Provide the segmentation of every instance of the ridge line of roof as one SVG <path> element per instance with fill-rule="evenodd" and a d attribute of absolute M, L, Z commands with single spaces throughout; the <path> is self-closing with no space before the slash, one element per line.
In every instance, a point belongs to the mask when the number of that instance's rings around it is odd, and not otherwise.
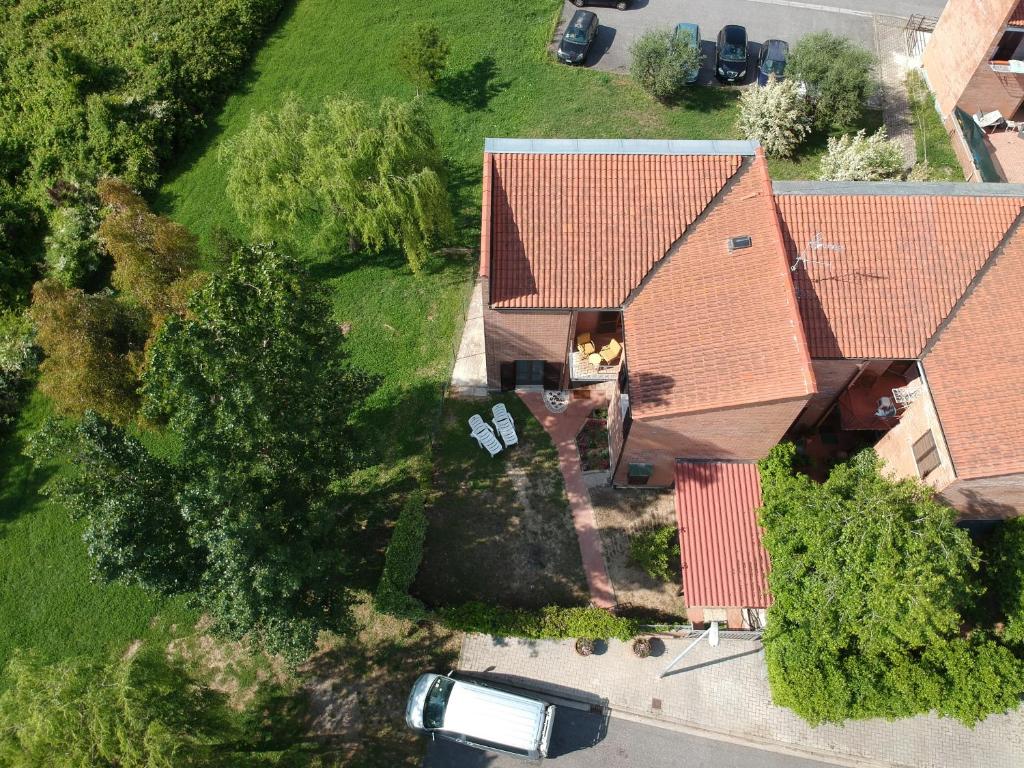
<path fill-rule="evenodd" d="M 958 314 L 985 277 L 998 261 L 1008 245 L 1018 233 L 1024 221 L 1024 210 L 1017 215 L 988 256 L 978 269 L 952 307 L 925 343 L 918 357 L 923 363 L 926 357 L 931 353 L 945 331 Z"/>
<path fill-rule="evenodd" d="M 642 139 L 536 139 L 511 138 L 485 138 L 484 153 L 549 154 L 602 154 L 635 155 L 707 155 L 712 156 L 735 155 L 753 155 L 759 145 L 755 142 L 740 140 L 664 140 Z"/>
<path fill-rule="evenodd" d="M 708 217 L 711 211 L 725 195 L 742 177 L 752 162 L 745 159 L 740 161 L 736 169 L 726 180 L 710 199 L 705 206 L 670 244 L 666 250 L 643 276 L 640 280 L 627 294 L 620 305 L 623 312 L 627 310 L 635 298 L 680 248 L 684 242 L 702 221 Z"/>
<path fill-rule="evenodd" d="M 952 182 L 909 182 L 887 181 L 865 182 L 775 181 L 771 184 L 775 196 L 790 195 L 822 195 L 909 196 L 982 197 L 1024 197 L 1024 184 Z"/>

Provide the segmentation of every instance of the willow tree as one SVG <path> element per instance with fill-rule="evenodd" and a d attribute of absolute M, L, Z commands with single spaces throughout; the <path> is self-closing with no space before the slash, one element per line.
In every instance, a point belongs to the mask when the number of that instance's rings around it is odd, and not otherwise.
<path fill-rule="evenodd" d="M 331 98 L 312 112 L 293 99 L 286 100 L 279 110 L 257 116 L 241 134 L 223 148 L 223 157 L 230 163 L 227 190 L 238 215 L 256 238 L 294 242 L 310 239 L 315 247 L 334 251 L 344 249 L 351 251 L 364 247 L 376 252 L 392 247 L 401 249 L 414 273 L 420 272 L 432 248 L 452 234 L 452 218 L 444 182 L 441 152 L 420 101 L 401 102 L 387 98 L 376 108 L 348 98 Z"/>

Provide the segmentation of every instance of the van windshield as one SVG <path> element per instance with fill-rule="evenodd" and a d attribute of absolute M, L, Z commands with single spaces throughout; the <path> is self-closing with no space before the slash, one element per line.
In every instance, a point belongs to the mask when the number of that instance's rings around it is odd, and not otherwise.
<path fill-rule="evenodd" d="M 455 682 L 448 677 L 437 677 L 431 686 L 427 694 L 424 707 L 423 720 L 425 729 L 437 729 L 443 726 L 445 710 Z"/>

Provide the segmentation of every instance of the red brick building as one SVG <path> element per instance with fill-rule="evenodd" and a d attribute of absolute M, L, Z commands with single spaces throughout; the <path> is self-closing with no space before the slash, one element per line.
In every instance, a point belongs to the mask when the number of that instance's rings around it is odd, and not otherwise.
<path fill-rule="evenodd" d="M 1021 120 L 1021 106 L 1024 101 L 1024 2 L 1020 0 L 949 0 L 923 53 L 923 67 L 937 104 L 967 177 L 971 181 L 1000 179 L 988 177 L 991 172 L 1005 181 L 1024 181 L 1024 147 L 1018 152 L 1014 137 L 996 134 L 994 138 L 986 139 L 981 129 L 973 120 L 974 115 L 998 112 L 1007 120 Z M 994 169 L 987 165 L 989 160 L 994 161 Z"/>
<path fill-rule="evenodd" d="M 750 627 L 767 602 L 755 513 L 760 501 L 754 464 L 787 434 L 810 434 L 828 420 L 835 430 L 869 436 L 893 475 L 923 478 L 966 517 L 996 519 L 1024 513 L 1024 265 L 1024 186 L 1005 184 L 771 182 L 762 152 L 749 142 L 488 140 L 485 148 L 480 273 L 483 288 L 485 347 L 489 388 L 575 389 L 602 383 L 613 388 L 608 422 L 613 484 L 675 487 L 685 564 L 696 574 L 710 557 L 719 573 L 737 576 L 726 588 L 698 587 L 690 607 Z"/>

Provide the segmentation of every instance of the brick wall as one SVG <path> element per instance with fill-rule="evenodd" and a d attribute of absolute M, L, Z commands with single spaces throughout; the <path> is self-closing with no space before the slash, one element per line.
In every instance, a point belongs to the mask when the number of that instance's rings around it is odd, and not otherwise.
<path fill-rule="evenodd" d="M 608 408 L 608 417 L 607 424 L 609 440 L 609 466 L 614 470 L 623 442 L 623 420 L 621 410 L 621 393 L 617 381 L 612 388 Z"/>
<path fill-rule="evenodd" d="M 497 390 L 501 388 L 501 364 L 518 360 L 543 360 L 564 365 L 566 361 L 572 313 L 568 311 L 530 311 L 494 310 L 489 305 L 489 291 L 488 282 L 483 280 L 483 314 L 487 363 L 488 389 Z"/>
<path fill-rule="evenodd" d="M 628 484 L 628 463 L 651 463 L 654 469 L 648 485 L 657 486 L 671 486 L 674 480 L 674 467 L 676 458 L 698 458 L 753 461 L 763 458 L 782 438 L 804 406 L 808 398 L 799 398 L 779 402 L 697 413 L 633 420 L 613 482 L 622 485 Z"/>
<path fill-rule="evenodd" d="M 913 444 L 931 430 L 935 442 L 941 464 L 926 476 L 923 480 L 940 492 L 955 479 L 952 463 L 930 394 L 925 390 L 901 415 L 899 424 L 888 432 L 875 446 L 876 451 L 886 464 L 884 472 L 892 477 L 918 479 L 920 475 L 913 452 Z"/>
<path fill-rule="evenodd" d="M 1020 103 L 1019 76 L 999 76 L 988 68 L 988 61 L 1002 34 L 1006 22 L 1019 0 L 949 0 L 923 55 L 923 65 L 943 116 L 951 114 L 958 104 L 971 114 L 979 108 L 986 110 L 999 109 L 1007 116 L 1012 115 Z M 1013 83 L 1005 81 L 1006 77 L 1013 78 Z"/>
<path fill-rule="evenodd" d="M 1024 514 L 1024 474 L 1018 474 L 966 480 L 956 480 L 941 493 L 941 497 L 960 512 L 960 519 L 989 520 L 1016 517 Z"/>

